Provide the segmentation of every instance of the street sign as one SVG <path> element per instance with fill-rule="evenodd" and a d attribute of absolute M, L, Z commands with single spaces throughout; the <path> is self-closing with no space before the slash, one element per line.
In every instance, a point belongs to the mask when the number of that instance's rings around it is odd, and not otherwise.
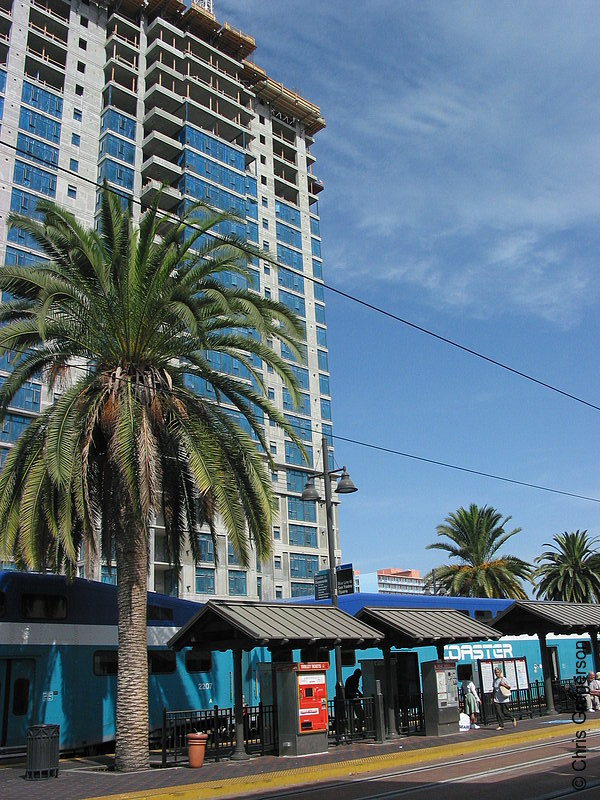
<path fill-rule="evenodd" d="M 337 591 L 338 595 L 345 595 L 354 593 L 354 572 L 352 564 L 339 565 L 336 569 L 337 585 Z"/>
<path fill-rule="evenodd" d="M 330 584 L 330 578 L 328 569 L 317 572 L 314 576 L 314 580 L 315 600 L 329 599 L 331 597 Z"/>

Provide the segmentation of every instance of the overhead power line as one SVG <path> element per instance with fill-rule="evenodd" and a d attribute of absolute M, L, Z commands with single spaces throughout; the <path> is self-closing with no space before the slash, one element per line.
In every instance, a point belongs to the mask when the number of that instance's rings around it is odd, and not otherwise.
<path fill-rule="evenodd" d="M 331 438 L 358 446 L 438 466 L 521 486 L 561 495 L 593 502 L 600 503 L 600 498 L 591 497 L 575 493 L 552 488 L 528 482 L 518 480 L 456 465 L 400 451 L 395 449 L 353 439 L 334 434 Z"/>

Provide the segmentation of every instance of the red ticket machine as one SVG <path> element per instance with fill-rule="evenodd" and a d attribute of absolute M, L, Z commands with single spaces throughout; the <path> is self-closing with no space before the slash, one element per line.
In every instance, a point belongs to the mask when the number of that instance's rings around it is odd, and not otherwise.
<path fill-rule="evenodd" d="M 313 663 L 305 664 L 301 663 L 296 665 L 298 669 L 297 675 L 298 693 L 299 734 L 328 730 L 328 719 L 326 673 L 328 665 L 324 663 Z"/>
<path fill-rule="evenodd" d="M 328 720 L 326 674 L 329 665 L 325 662 L 295 663 L 277 666 L 277 706 L 280 755 L 301 755 L 327 751 Z"/>

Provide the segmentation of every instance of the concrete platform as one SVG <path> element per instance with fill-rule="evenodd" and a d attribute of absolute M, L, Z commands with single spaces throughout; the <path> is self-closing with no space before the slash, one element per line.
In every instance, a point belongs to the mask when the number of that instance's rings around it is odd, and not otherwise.
<path fill-rule="evenodd" d="M 25 761 L 0 766 L 0 799 L 5 800 L 45 800 L 50 797 L 65 800 L 85 800 L 89 798 L 108 798 L 116 800 L 203 800 L 250 795 L 255 792 L 282 791 L 291 787 L 327 782 L 348 776 L 424 763 L 434 763 L 467 755 L 523 746 L 539 741 L 572 738 L 577 729 L 600 733 L 600 714 L 589 715 L 584 724 L 574 724 L 568 714 L 519 721 L 517 728 L 507 727 L 502 731 L 496 731 L 495 725 L 442 737 L 413 736 L 400 738 L 389 743 L 362 743 L 334 746 L 325 754 L 283 759 L 275 756 L 254 757 L 247 761 L 206 762 L 202 768 L 193 770 L 185 766 L 162 769 L 155 767 L 145 771 L 132 773 L 112 772 L 113 760 L 110 756 L 61 760 L 58 777 L 37 781 L 25 781 Z"/>

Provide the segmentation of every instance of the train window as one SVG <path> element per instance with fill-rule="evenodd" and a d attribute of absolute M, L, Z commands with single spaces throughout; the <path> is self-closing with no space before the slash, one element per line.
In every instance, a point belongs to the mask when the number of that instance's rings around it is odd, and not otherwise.
<path fill-rule="evenodd" d="M 4 592 L 0 592 L 0 617 L 4 617 L 6 613 L 6 596 Z"/>
<path fill-rule="evenodd" d="M 33 594 L 26 593 L 21 596 L 21 616 L 26 619 L 49 619 L 53 620 L 64 619 L 67 617 L 67 600 L 65 596 L 59 595 Z"/>
<path fill-rule="evenodd" d="M 210 672 L 212 668 L 212 654 L 210 651 L 196 650 L 188 650 L 185 654 L 185 665 L 187 673 L 201 673 Z"/>
<path fill-rule="evenodd" d="M 353 667 L 356 665 L 356 654 L 354 648 L 346 648 L 342 647 L 341 652 L 341 660 L 342 666 Z"/>
<path fill-rule="evenodd" d="M 487 622 L 491 621 L 493 617 L 493 613 L 488 610 L 475 610 L 474 615 L 475 620 L 483 622 Z"/>
<path fill-rule="evenodd" d="M 586 655 L 591 655 L 592 651 L 591 642 L 588 641 L 584 641 L 579 644 L 577 649 L 581 649 L 582 652 Z"/>
<path fill-rule="evenodd" d="M 176 668 L 176 656 L 174 651 L 168 650 L 148 651 L 148 662 L 149 674 L 161 674 L 174 673 Z"/>
<path fill-rule="evenodd" d="M 147 609 L 147 620 L 166 620 L 173 621 L 173 609 L 167 607 L 148 604 Z"/>
<path fill-rule="evenodd" d="M 19 678 L 14 681 L 13 688 L 13 695 L 12 714 L 15 716 L 22 716 L 28 713 L 29 701 L 29 693 L 30 681 L 25 678 Z"/>
<path fill-rule="evenodd" d="M 95 675 L 100 676 L 108 676 L 117 674 L 118 666 L 118 654 L 116 650 L 112 650 L 110 651 L 95 651 L 93 657 L 93 670 Z"/>

